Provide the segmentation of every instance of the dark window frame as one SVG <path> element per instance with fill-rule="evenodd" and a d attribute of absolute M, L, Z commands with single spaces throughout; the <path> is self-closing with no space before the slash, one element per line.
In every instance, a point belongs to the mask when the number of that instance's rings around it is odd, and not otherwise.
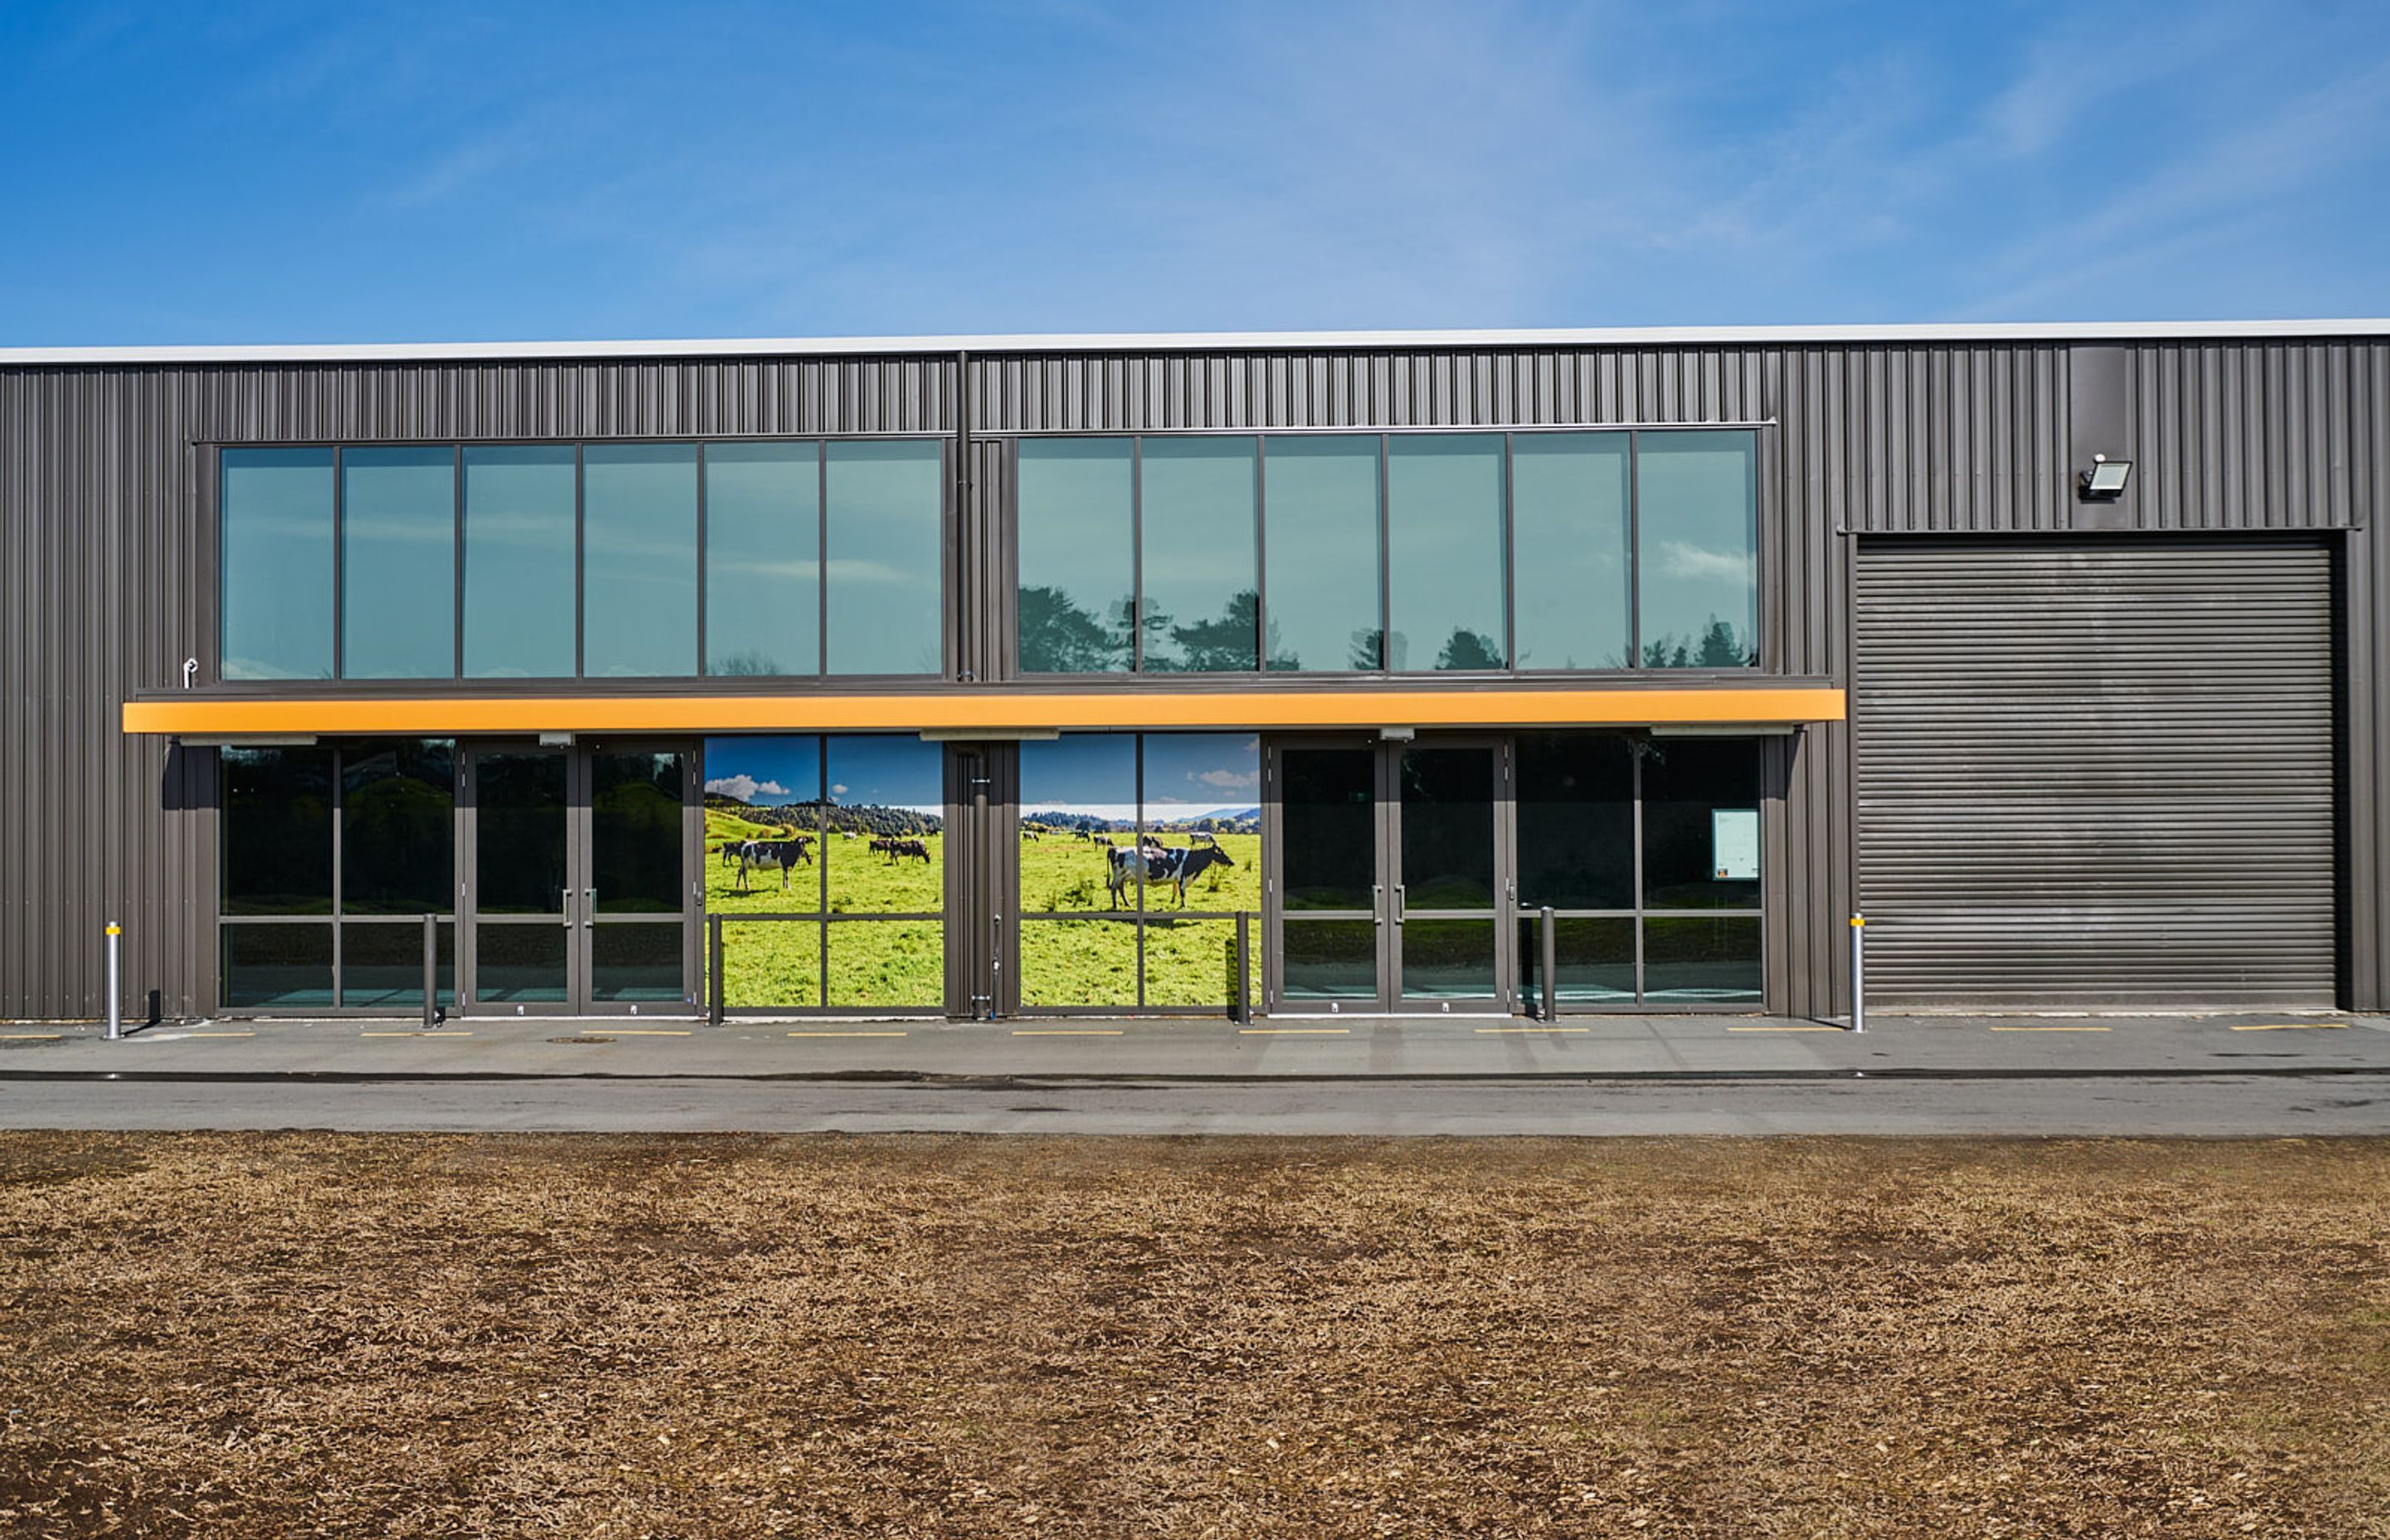
<path fill-rule="evenodd" d="M 348 694 L 448 692 L 471 693 L 544 687 L 634 684 L 668 691 L 697 689 L 734 694 L 792 680 L 829 689 L 958 681 L 957 544 L 960 512 L 953 435 L 906 430 L 880 432 L 707 434 L 407 436 L 370 439 L 193 440 L 198 460 L 195 547 L 208 579 L 197 586 L 205 602 L 196 655 L 208 688 L 248 694 L 289 694 L 295 687 Z M 582 453 L 588 445 L 691 444 L 698 457 L 696 674 L 609 679 L 585 673 L 585 474 Z M 806 443 L 815 445 L 820 472 L 816 584 L 822 634 L 814 672 L 766 675 L 709 674 L 704 652 L 707 546 L 704 456 L 707 444 Z M 345 627 L 341 456 L 347 448 L 452 448 L 456 520 L 450 547 L 455 584 L 456 633 L 451 674 L 418 678 L 346 679 L 341 655 Z M 828 673 L 828 458 L 832 443 L 893 442 L 936 444 L 940 667 L 933 673 Z M 463 456 L 469 448 L 571 447 L 574 461 L 573 537 L 574 671 L 572 674 L 468 679 L 464 674 L 466 565 Z M 224 560 L 224 456 L 229 451 L 327 449 L 333 456 L 332 672 L 329 677 L 226 680 L 223 676 L 225 570 Z"/>
<path fill-rule="evenodd" d="M 1313 684 L 1367 678 L 1414 680 L 1484 678 L 1554 679 L 1640 677 L 1701 683 L 1742 680 L 1780 672 L 1771 627 L 1775 608 L 1768 589 L 1776 508 L 1777 423 L 1741 421 L 1617 424 L 1457 425 L 1400 429 L 1355 427 L 1205 429 L 1150 431 L 1102 429 L 979 435 L 1004 441 L 1010 495 L 1001 529 L 1000 611 L 1009 617 L 1002 647 L 1002 676 L 1009 681 L 1064 684 L 1168 678 L 1215 682 L 1269 677 Z M 1131 510 L 1132 579 L 1137 608 L 1131 663 L 1126 670 L 1077 674 L 1030 672 L 1021 666 L 1018 597 L 1020 589 L 1020 450 L 1025 442 L 1089 438 L 1126 439 L 1130 443 L 1133 468 Z M 1256 442 L 1253 531 L 1256 588 L 1256 668 L 1232 671 L 1148 671 L 1143 661 L 1142 460 L 1145 439 L 1250 438 Z M 1391 443 L 1394 439 L 1457 434 L 1493 437 L 1502 440 L 1502 489 L 1499 538 L 1504 668 L 1465 671 L 1390 667 L 1392 558 L 1388 548 Z M 1534 434 L 1621 434 L 1628 446 L 1626 666 L 1605 669 L 1522 668 L 1516 653 L 1517 561 L 1515 449 L 1518 439 Z M 1753 664 L 1728 667 L 1651 667 L 1643 661 L 1641 452 L 1646 436 L 1725 432 L 1748 434 L 1752 457 Z M 1379 662 L 1369 669 L 1273 669 L 1268 666 L 1269 578 L 1267 460 L 1271 439 L 1321 436 L 1375 438 L 1378 442 L 1376 571 L 1379 616 Z"/>

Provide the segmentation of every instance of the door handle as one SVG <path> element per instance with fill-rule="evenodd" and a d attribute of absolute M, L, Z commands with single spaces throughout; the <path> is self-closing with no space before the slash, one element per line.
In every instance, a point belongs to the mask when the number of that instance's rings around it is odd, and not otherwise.
<path fill-rule="evenodd" d="M 1373 924 L 1382 926 L 1385 922 L 1383 901 L 1383 887 L 1380 884 L 1372 884 L 1372 909 Z"/>
<path fill-rule="evenodd" d="M 565 928 L 570 929 L 573 922 L 571 904 L 572 891 L 568 888 L 560 888 L 559 892 L 559 908 L 561 916 L 560 923 Z"/>
<path fill-rule="evenodd" d="M 595 887 L 584 889 L 584 901 L 583 924 L 584 928 L 594 928 L 594 909 Z"/>
<path fill-rule="evenodd" d="M 1397 924 L 1403 923 L 1405 916 L 1407 898 L 1405 885 L 1397 884 L 1394 889 L 1395 900 L 1394 919 Z"/>

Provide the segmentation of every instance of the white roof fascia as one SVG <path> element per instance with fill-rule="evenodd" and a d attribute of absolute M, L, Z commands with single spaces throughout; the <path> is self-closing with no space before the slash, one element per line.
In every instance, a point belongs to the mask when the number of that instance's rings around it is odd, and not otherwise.
<path fill-rule="evenodd" d="M 0 348 L 0 366 L 417 362 L 983 353 L 1193 353 L 1340 350 L 1625 347 L 2250 340 L 2390 339 L 2390 318 L 2172 322 L 1967 323 L 1888 325 L 1121 334 L 1011 334 L 940 337 L 663 340 L 497 342 L 195 345 Z"/>

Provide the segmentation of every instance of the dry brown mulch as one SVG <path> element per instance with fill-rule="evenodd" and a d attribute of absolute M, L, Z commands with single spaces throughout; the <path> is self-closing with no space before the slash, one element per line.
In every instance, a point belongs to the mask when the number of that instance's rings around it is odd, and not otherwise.
<path fill-rule="evenodd" d="M 0 1535 L 2390 1535 L 2390 1140 L 2271 1143 L 568 1137 L 0 1134 Z"/>

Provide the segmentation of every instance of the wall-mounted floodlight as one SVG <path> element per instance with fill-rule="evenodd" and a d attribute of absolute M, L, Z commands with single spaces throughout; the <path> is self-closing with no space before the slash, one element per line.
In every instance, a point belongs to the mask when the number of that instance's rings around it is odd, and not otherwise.
<path fill-rule="evenodd" d="M 2113 499 L 2121 495 L 2127 485 L 2133 468 L 2131 460 L 2110 459 L 2103 455 L 2094 455 L 2092 468 L 2081 473 L 2080 483 L 2083 495 L 2089 498 Z"/>

